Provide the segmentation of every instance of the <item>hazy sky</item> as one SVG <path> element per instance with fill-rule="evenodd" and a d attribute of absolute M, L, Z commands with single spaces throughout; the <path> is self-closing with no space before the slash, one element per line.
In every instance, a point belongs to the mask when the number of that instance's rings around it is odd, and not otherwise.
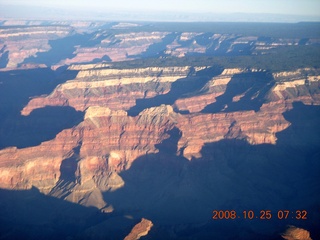
<path fill-rule="evenodd" d="M 320 21 L 320 0 L 218 0 L 118 0 L 0 0 L 0 17 L 8 18 L 28 19 L 37 20 L 35 19 L 93 20 L 124 21 L 227 21 L 235 22 L 239 21 L 248 22 L 289 22 L 312 21 Z"/>
<path fill-rule="evenodd" d="M 43 6 L 62 7 L 68 9 L 73 8 L 104 11 L 111 10 L 120 10 L 143 11 L 147 10 L 158 11 L 194 12 L 231 13 L 273 13 L 280 14 L 309 15 L 320 16 L 320 0 L 222 0 L 218 1 L 214 0 L 0 0 L 0 3 L 7 4 L 18 4 Z"/>

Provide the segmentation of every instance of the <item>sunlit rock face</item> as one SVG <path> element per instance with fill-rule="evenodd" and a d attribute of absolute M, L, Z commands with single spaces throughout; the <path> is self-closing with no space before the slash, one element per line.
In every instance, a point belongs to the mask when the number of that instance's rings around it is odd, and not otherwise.
<path fill-rule="evenodd" d="M 175 60 L 190 56 L 236 56 L 243 54 L 264 54 L 271 49 L 300 43 L 297 39 L 264 39 L 254 36 L 198 32 L 142 31 L 132 29 L 141 25 L 115 23 L 109 24 L 77 22 L 72 24 L 59 22 L 54 26 L 43 26 L 42 22 L 21 22 L 24 27 L 10 26 L 0 30 L 0 65 L 2 75 L 19 83 L 34 72 L 47 71 L 29 88 L 25 85 L 21 91 L 9 84 L 4 78 L 0 80 L 1 93 L 11 98 L 0 103 L 0 133 L 11 137 L 10 142 L 0 149 L 0 189 L 25 192 L 53 199 L 65 200 L 69 203 L 97 211 L 108 219 L 81 232 L 83 238 L 99 236 L 104 240 L 111 231 L 121 231 L 121 239 L 137 239 L 148 234 L 150 238 L 159 234 L 164 239 L 182 239 L 190 233 L 196 239 L 206 239 L 202 232 L 221 231 L 220 225 L 212 222 L 212 210 L 237 208 L 240 213 L 251 208 L 266 208 L 304 206 L 305 202 L 315 208 L 319 207 L 315 197 L 318 188 L 314 181 L 318 175 L 318 111 L 320 103 L 320 73 L 318 68 L 299 68 L 288 71 L 275 71 L 250 67 L 210 65 L 205 61 L 193 65 Z M 267 239 L 264 234 L 271 229 L 282 232 L 277 223 L 270 221 L 259 230 L 255 221 L 239 224 L 234 221 L 230 228 L 246 236 L 253 232 L 261 234 L 255 239 Z M 298 228 L 291 228 L 282 236 L 286 239 L 311 239 L 314 226 L 305 224 Z M 128 61 L 118 66 L 116 61 L 150 58 L 140 67 L 133 67 L 137 62 Z M 62 128 L 54 128 L 57 121 L 63 119 L 67 122 Z M 31 140 L 36 134 L 44 137 L 29 143 L 18 139 Z M 57 120 L 47 113 L 57 108 Z M 154 66 L 152 58 L 158 59 L 162 66 Z M 228 239 L 236 239 L 237 234 L 229 233 Z M 46 81 L 50 86 L 32 90 L 42 84 L 46 86 Z M 71 109 L 70 116 L 60 109 Z M 318 40 L 304 39 L 309 43 Z M 15 95 L 19 101 L 11 101 Z M 123 221 L 128 225 L 121 229 Z M 118 224 L 121 228 L 111 230 Z M 55 54 L 55 49 L 60 49 L 59 54 Z M 7 141 L 3 136 L 0 143 Z"/>
<path fill-rule="evenodd" d="M 283 239 L 290 240 L 312 240 L 310 236 L 310 233 L 306 230 L 292 226 L 290 226 L 283 235 L 282 234 Z"/>
<path fill-rule="evenodd" d="M 139 239 L 144 236 L 146 236 L 152 227 L 153 225 L 153 223 L 149 220 L 143 218 L 138 224 L 136 224 L 129 234 L 125 238 L 125 240 L 134 240 Z"/>
<path fill-rule="evenodd" d="M 1 151 L 0 156 L 1 168 L 0 172 L 1 180 L 1 188 L 22 189 L 29 189 L 34 186 L 47 193 L 56 183 L 59 180 L 61 163 L 64 158 L 68 158 L 72 153 L 72 149 L 77 146 L 77 142 L 81 139 L 79 133 L 71 130 L 65 130 L 58 134 L 54 140 L 42 143 L 38 146 L 28 148 L 18 149 L 14 147 L 8 148 Z"/>
<path fill-rule="evenodd" d="M 172 119 L 175 114 L 171 106 L 163 106 L 147 109 L 136 117 L 131 117 L 123 110 L 113 110 L 103 107 L 89 107 L 86 111 L 84 121 L 74 128 L 62 131 L 55 139 L 35 147 L 22 149 L 10 148 L 1 151 L 1 188 L 28 189 L 35 186 L 44 192 L 56 196 L 66 195 L 66 191 L 73 196 L 66 198 L 71 201 L 103 208 L 101 200 L 83 201 L 84 196 L 90 197 L 88 192 L 112 190 L 122 187 L 124 183 L 117 173 L 130 167 L 131 163 L 138 157 L 150 153 L 157 152 L 156 145 L 168 137 L 166 132 L 174 126 Z M 69 186 L 72 190 L 65 189 L 61 190 L 62 181 L 67 182 L 75 182 Z M 69 179 L 63 175 L 72 175 Z M 78 193 L 78 189 L 82 194 Z"/>
<path fill-rule="evenodd" d="M 319 69 L 307 69 L 298 69 L 295 71 L 281 72 L 273 74 L 276 81 L 277 82 L 272 91 L 267 98 L 271 101 L 276 101 L 280 100 L 288 102 L 300 101 L 306 104 L 311 105 L 316 104 L 314 105 L 319 105 Z"/>
<path fill-rule="evenodd" d="M 280 38 L 276 37 L 272 38 L 229 33 L 218 33 L 198 31 L 188 31 L 184 32 L 176 31 L 145 31 L 141 24 L 123 23 L 110 23 L 86 21 L 33 21 L 11 19 L 1 21 L 4 27 L 0 29 L 0 59 L 7 60 L 0 64 L 0 69 L 33 68 L 44 65 L 56 69 L 63 66 L 81 63 L 115 62 L 142 59 L 146 57 L 156 58 L 161 57 L 174 57 L 203 56 L 232 56 L 256 54 L 266 54 L 270 51 L 286 46 L 305 45 L 316 45 L 320 42 L 319 38 Z M 135 28 L 142 27 L 140 31 Z"/>
<path fill-rule="evenodd" d="M 22 111 L 22 115 L 28 115 L 32 110 L 46 106 L 71 106 L 76 109 L 83 111 L 90 106 L 105 106 L 113 110 L 121 109 L 126 110 L 135 105 L 135 100 L 142 98 L 150 98 L 160 94 L 166 94 L 170 89 L 170 84 L 180 78 L 184 78 L 190 73 L 190 67 L 184 67 L 151 68 L 133 69 L 107 69 L 109 68 L 99 69 L 81 70 L 75 79 L 58 86 L 49 96 L 34 98 L 29 103 Z"/>
<path fill-rule="evenodd" d="M 60 63 L 69 64 L 83 62 L 89 62 L 95 59 L 100 59 L 106 56 L 112 61 L 122 61 L 135 59 L 138 55 L 142 54 L 153 44 L 161 42 L 164 37 L 169 33 L 165 32 L 134 32 L 130 33 L 111 35 L 108 33 L 102 34 L 106 36 L 102 38 L 100 33 L 95 36 L 97 38 L 99 37 L 102 39 L 100 45 L 97 47 L 80 47 L 74 52 L 75 56 L 71 59 L 67 59 Z"/>
<path fill-rule="evenodd" d="M 1 151 L 1 186 L 5 188 L 26 189 L 36 186 L 43 192 L 58 196 L 64 196 L 71 201 L 95 206 L 95 200 L 83 200 L 84 195 L 76 192 L 95 192 L 97 207 L 102 208 L 106 206 L 101 196 L 101 191 L 114 190 L 122 187 L 124 183 L 117 173 L 128 170 L 134 160 L 141 156 L 159 151 L 156 146 L 170 136 L 166 133 L 174 128 L 180 129 L 181 137 L 177 143 L 176 152 L 190 160 L 201 157 L 201 151 L 204 145 L 226 139 L 235 139 L 244 140 L 253 145 L 266 144 L 276 144 L 277 140 L 276 134 L 287 128 L 291 124 L 283 118 L 283 113 L 291 109 L 293 101 L 301 101 L 307 104 L 319 104 L 319 95 L 316 86 L 319 82 L 316 69 L 302 69 L 295 72 L 275 73 L 266 85 L 270 89 L 261 96 L 259 90 L 252 93 L 251 100 L 260 97 L 263 101 L 259 109 L 252 110 L 246 109 L 239 111 L 227 110 L 248 96 L 248 91 L 255 86 L 255 70 L 233 69 L 226 69 L 220 74 L 208 80 L 200 91 L 182 99 L 177 99 L 172 106 L 164 105 L 145 109 L 136 116 L 129 116 L 126 110 L 135 105 L 137 99 L 147 99 L 170 92 L 172 83 L 189 76 L 192 68 L 188 66 L 182 67 L 147 68 L 135 69 L 114 69 L 105 64 L 72 66 L 72 70 L 81 69 L 75 78 L 59 85 L 49 95 L 33 98 L 22 111 L 22 115 L 28 115 L 35 109 L 51 106 L 70 106 L 85 113 L 83 121 L 71 129 L 67 129 L 58 134 L 55 139 L 45 142 L 38 146 L 23 149 L 9 148 Z M 203 111 L 211 104 L 217 103 L 229 92 L 232 85 L 242 84 L 243 80 L 249 82 L 248 87 L 230 94 L 223 104 L 221 111 L 212 110 Z M 66 162 L 73 179 L 61 179 L 62 167 Z M 63 190 L 61 181 L 71 181 L 75 183 L 68 186 L 68 194 Z M 301 79 L 307 72 L 309 80 Z M 205 67 L 198 67 L 196 71 L 201 71 Z M 187 114 L 178 111 L 189 110 Z M 305 91 L 297 91 L 298 87 Z M 309 89 L 315 89 L 312 93 Z"/>
<path fill-rule="evenodd" d="M 25 59 L 36 56 L 38 53 L 50 51 L 51 47 L 48 41 L 69 36 L 73 31 L 72 27 L 66 26 L 29 26 L 25 27 L 11 27 L 3 29 L 0 29 L 0 38 L 2 40 L 0 44 L 0 48 L 3 53 L 8 53 L 8 62 L 5 67 L 8 69 L 15 69 L 18 65 L 23 63 Z"/>

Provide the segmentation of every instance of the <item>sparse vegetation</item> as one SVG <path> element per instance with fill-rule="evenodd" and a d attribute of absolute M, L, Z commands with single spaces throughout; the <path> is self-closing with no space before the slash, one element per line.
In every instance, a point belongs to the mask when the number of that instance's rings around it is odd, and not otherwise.
<path fill-rule="evenodd" d="M 126 30 L 114 30 L 112 31 L 122 32 L 126 31 L 135 32 L 147 31 L 148 32 L 160 31 L 165 32 L 208 32 L 222 34 L 231 34 L 247 36 L 259 36 L 275 38 L 320 38 L 320 23 L 317 22 L 313 23 L 306 22 L 296 23 L 262 23 L 220 22 L 155 22 L 149 23 L 143 22 L 142 26 L 128 29 Z"/>
<path fill-rule="evenodd" d="M 129 68 L 146 67 L 157 66 L 161 67 L 168 66 L 183 66 L 187 65 L 194 66 L 206 66 L 219 65 L 225 68 L 253 68 L 269 70 L 275 72 L 280 71 L 293 70 L 299 68 L 313 67 L 318 68 L 320 67 L 320 46 L 285 46 L 287 47 L 282 47 L 269 51 L 269 53 L 264 55 L 238 56 L 191 56 L 180 58 L 172 57 L 157 59 L 141 59 L 137 60 L 113 63 L 114 68 Z"/>

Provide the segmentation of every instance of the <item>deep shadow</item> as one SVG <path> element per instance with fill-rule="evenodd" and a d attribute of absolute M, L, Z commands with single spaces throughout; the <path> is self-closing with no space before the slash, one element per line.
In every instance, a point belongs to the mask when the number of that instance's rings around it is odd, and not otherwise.
<path fill-rule="evenodd" d="M 45 239 L 51 240 L 60 239 L 80 239 L 85 231 L 91 227 L 96 225 L 108 219 L 108 215 L 100 213 L 96 208 L 87 208 L 79 205 L 55 198 L 47 196 L 39 192 L 35 187 L 29 190 L 20 191 L 0 189 L 0 238 L 4 240 L 10 240 L 17 239 L 22 240 Z"/>
<path fill-rule="evenodd" d="M 250 110 L 258 111 L 262 105 L 265 101 L 265 97 L 267 93 L 272 87 L 274 83 L 272 75 L 270 72 L 250 72 L 248 73 L 235 74 L 227 85 L 226 91 L 221 96 L 217 97 L 215 102 L 206 106 L 201 112 L 204 113 L 217 113 L 222 111 L 227 112 Z M 237 101 L 233 101 L 233 98 L 240 95 L 244 95 Z"/>
<path fill-rule="evenodd" d="M 135 160 L 130 169 L 120 174 L 125 183 L 124 187 L 113 192 L 106 192 L 104 196 L 105 200 L 114 206 L 115 213 L 132 216 L 136 218 L 144 217 L 153 221 L 155 227 L 150 231 L 150 239 L 281 239 L 280 234 L 290 225 L 304 228 L 311 232 L 312 239 L 318 239 L 320 235 L 318 225 L 320 218 L 318 212 L 320 208 L 320 178 L 319 174 L 320 168 L 319 158 L 320 154 L 320 132 L 318 127 L 320 120 L 320 106 L 306 106 L 302 104 L 294 104 L 294 109 L 284 115 L 292 125 L 277 135 L 278 140 L 276 145 L 263 144 L 259 145 L 250 145 L 244 140 L 224 140 L 214 143 L 206 144 L 201 151 L 202 157 L 191 161 L 176 155 L 176 146 L 180 135 L 178 130 L 174 129 L 168 133 L 172 136 L 157 146 L 159 153 L 146 155 Z M 235 210 L 240 218 L 233 220 L 212 220 L 212 210 Z M 306 210 L 308 214 L 306 220 L 295 220 L 295 210 Z M 288 219 L 278 219 L 277 214 L 278 210 L 291 210 Z M 244 220 L 243 211 L 253 210 L 258 218 Z M 273 213 L 271 219 L 259 219 L 261 210 L 269 210 Z M 296 146 L 300 146 L 297 151 L 292 151 Z"/>
<path fill-rule="evenodd" d="M 195 39 L 197 44 L 204 46 L 206 46 L 212 43 L 213 41 L 212 39 L 213 33 L 207 32 L 208 33 L 204 33 L 200 35 L 196 36 L 195 36 L 194 40 Z"/>
<path fill-rule="evenodd" d="M 36 57 L 32 56 L 24 60 L 22 64 L 31 63 L 46 64 L 47 66 L 51 66 L 58 63 L 62 60 L 69 58 L 70 59 L 75 56 L 74 51 L 76 50 L 76 46 L 87 47 L 92 47 L 101 42 L 104 37 L 103 35 L 95 39 L 96 32 L 91 33 L 86 33 L 82 34 L 78 33 L 66 37 L 53 40 L 49 40 L 49 44 L 51 48 L 48 52 L 38 52 Z"/>
<path fill-rule="evenodd" d="M 62 67 L 54 71 L 49 68 L 41 68 L 24 70 L 20 70 L 8 71 L 0 72 L 0 108 L 1 118 L 5 114 L 15 112 L 20 112 L 30 99 L 32 97 L 51 93 L 57 85 L 65 82 L 70 79 L 74 79 L 79 71 L 67 71 L 65 67 Z"/>
<path fill-rule="evenodd" d="M 3 54 L 1 55 L 0 60 L 0 68 L 6 68 L 7 65 L 9 61 L 9 51 L 7 51 L 3 53 L 2 53 L 3 49 L 2 51 L 1 49 L 0 54 Z"/>
<path fill-rule="evenodd" d="M 254 48 L 253 41 L 249 41 L 248 43 L 242 43 L 234 44 L 234 42 L 239 37 L 231 37 L 233 38 L 223 40 L 222 43 L 220 37 L 215 40 L 211 40 L 210 46 L 208 46 L 208 47 L 205 54 L 207 56 L 234 56 L 247 55 L 251 55 L 252 53 L 252 49 Z"/>
<path fill-rule="evenodd" d="M 60 176 L 59 180 L 62 181 L 68 181 L 75 182 L 76 180 L 76 175 L 75 175 L 77 168 L 77 163 L 79 160 L 79 156 L 80 150 L 82 143 L 80 143 L 73 149 L 73 153 L 72 156 L 68 158 L 63 160 L 60 167 Z"/>
<path fill-rule="evenodd" d="M 66 71 L 63 67 L 54 71 L 48 68 L 40 69 L 19 70 L 13 71 L 0 72 L 0 148 L 12 146 L 24 147 L 38 145 L 41 141 L 48 140 L 55 137 L 55 135 L 63 129 L 74 126 L 82 118 L 83 114 L 74 110 L 69 107 L 51 107 L 35 110 L 28 116 L 21 116 L 20 112 L 29 101 L 31 97 L 47 94 L 53 91 L 55 87 L 69 79 L 73 79 L 76 75 L 78 71 Z"/>
<path fill-rule="evenodd" d="M 183 46 L 181 47 L 189 47 L 195 40 L 197 45 L 198 44 L 206 47 L 206 52 L 204 53 L 193 53 L 191 52 L 186 54 L 186 56 L 204 56 L 202 55 L 209 56 L 232 56 L 247 55 L 251 55 L 252 50 L 253 46 L 253 41 L 249 41 L 248 43 L 239 44 L 234 44 L 234 41 L 239 37 L 233 37 L 229 39 L 224 39 L 222 42 L 220 38 L 213 39 L 213 37 L 214 33 L 210 32 L 206 32 L 206 33 L 195 36 L 192 40 L 186 41 L 179 41 L 177 42 Z"/>
<path fill-rule="evenodd" d="M 227 52 L 233 42 L 236 38 L 225 39 L 224 41 L 220 42 L 220 41 L 219 37 L 218 39 L 214 40 L 211 46 L 212 47 L 207 48 L 206 53 L 206 55 L 215 56 L 221 56 L 228 55 Z"/>
<path fill-rule="evenodd" d="M 149 46 L 146 51 L 138 55 L 130 55 L 127 57 L 142 58 L 156 58 L 165 56 L 166 54 L 164 53 L 166 49 L 168 44 L 172 43 L 176 38 L 178 35 L 178 33 L 171 33 L 167 35 L 158 43 L 155 43 Z"/>
<path fill-rule="evenodd" d="M 304 38 L 299 40 L 298 45 L 306 45 L 309 40 L 309 38 Z"/>
<path fill-rule="evenodd" d="M 80 123 L 83 119 L 84 113 L 79 111 L 77 111 L 70 107 L 53 107 L 49 106 L 44 108 L 34 110 L 29 116 L 16 115 L 15 118 L 8 118 L 1 124 L 0 149 L 11 146 L 15 146 L 18 148 L 24 148 L 38 145 L 45 141 L 53 139 L 60 132 L 65 129 L 70 128 Z"/>
<path fill-rule="evenodd" d="M 189 75 L 185 78 L 179 79 L 171 84 L 171 90 L 166 94 L 156 96 L 152 98 L 144 99 L 136 99 L 136 105 L 132 107 L 128 110 L 128 115 L 132 116 L 136 116 L 142 111 L 147 108 L 159 106 L 162 104 L 166 104 L 171 105 L 178 99 L 185 97 L 189 94 L 190 95 L 195 94 L 202 89 L 205 84 L 213 77 L 218 75 L 222 73 L 223 68 L 216 66 L 199 71 L 196 74 L 192 69 Z"/>
<path fill-rule="evenodd" d="M 96 58 L 91 61 L 82 63 L 82 64 L 86 64 L 93 63 L 91 64 L 96 63 L 106 62 L 110 62 L 112 61 L 110 57 L 107 55 L 105 55 L 101 58 Z"/>

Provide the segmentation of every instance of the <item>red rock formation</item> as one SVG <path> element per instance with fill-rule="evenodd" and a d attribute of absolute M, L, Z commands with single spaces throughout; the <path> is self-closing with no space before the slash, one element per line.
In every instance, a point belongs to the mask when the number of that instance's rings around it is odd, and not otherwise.
<path fill-rule="evenodd" d="M 212 103 L 216 102 L 216 98 L 224 93 L 227 87 L 227 85 L 230 81 L 233 75 L 244 72 L 244 70 L 240 69 L 225 69 L 220 76 L 215 77 L 206 84 L 203 89 L 201 94 L 194 96 L 186 98 L 179 99 L 175 102 L 175 106 L 181 111 L 187 110 L 192 113 L 195 112 L 199 112 L 203 109 L 208 105 Z"/>
<path fill-rule="evenodd" d="M 87 110 L 84 121 L 72 129 L 68 129 L 63 131 L 53 140 L 45 142 L 38 146 L 22 149 L 10 148 L 0 151 L 0 175 L 1 183 L 0 187 L 11 189 L 27 189 L 35 186 L 42 191 L 47 193 L 53 188 L 60 178 L 60 168 L 63 161 L 73 155 L 75 147 L 81 146 L 77 164 L 77 170 L 74 175 L 77 179 L 77 184 L 82 185 L 81 189 L 89 187 L 92 191 L 92 187 L 98 187 L 102 190 L 117 188 L 123 184 L 119 178 L 117 181 L 117 175 L 111 175 L 114 171 L 118 172 L 125 169 L 129 168 L 133 160 L 139 156 L 148 153 L 156 152 L 155 144 L 159 143 L 169 136 L 165 133 L 175 125 L 170 120 L 174 114 L 171 106 L 160 106 L 162 107 L 148 109 L 144 111 L 136 117 L 130 117 L 123 111 L 113 111 L 107 108 L 99 107 L 92 107 Z"/>
<path fill-rule="evenodd" d="M 299 69 L 292 72 L 285 72 L 275 73 L 274 77 L 277 82 L 270 93 L 269 91 L 268 98 L 269 101 L 284 101 L 288 103 L 291 103 L 295 101 L 300 101 L 308 105 L 319 105 L 320 101 L 320 95 L 319 84 L 320 80 L 319 75 L 320 73 L 318 69 Z"/>
<path fill-rule="evenodd" d="M 266 97 L 266 102 L 278 102 L 280 105 L 285 102 L 286 110 L 290 110 L 292 102 L 296 101 L 300 101 L 308 105 L 320 105 L 320 92 L 319 84 L 320 80 L 319 76 L 320 74 L 318 69 L 299 69 L 292 72 L 284 72 L 274 73 L 273 76 L 276 82 L 272 89 L 268 93 Z M 181 111 L 187 110 L 192 113 L 199 112 L 205 108 L 209 104 L 216 102 L 216 98 L 222 95 L 227 90 L 227 86 L 234 74 L 242 73 L 248 71 L 243 69 L 226 69 L 222 74 L 214 78 L 206 84 L 206 86 L 202 89 L 201 94 L 186 98 L 178 99 L 175 103 L 175 107 Z M 234 97 L 233 102 L 239 101 L 243 94 Z"/>
<path fill-rule="evenodd" d="M 79 131 L 75 129 L 69 129 L 63 131 L 57 135 L 55 139 L 51 141 L 45 142 L 38 146 L 21 149 L 14 147 L 8 148 L 0 151 L 0 187 L 10 189 L 29 189 L 34 186 L 40 189 L 44 192 L 48 192 L 57 182 L 60 176 L 60 170 L 61 162 L 73 154 L 72 148 L 73 149 L 81 138 Z"/>
<path fill-rule="evenodd" d="M 142 219 L 139 223 L 135 225 L 129 234 L 123 239 L 126 240 L 137 240 L 144 236 L 146 236 L 152 227 L 153 225 L 153 223 L 149 220 L 142 218 Z"/>
<path fill-rule="evenodd" d="M 170 106 L 163 106 L 155 108 L 147 109 L 135 117 L 128 117 L 125 111 L 112 111 L 107 108 L 95 107 L 91 107 L 86 111 L 85 120 L 77 127 L 82 128 L 83 134 L 82 146 L 80 152 L 81 158 L 94 158 L 102 156 L 107 157 L 108 166 L 114 170 L 119 171 L 126 169 L 130 166 L 132 161 L 140 155 L 157 151 L 154 145 L 159 143 L 169 136 L 165 132 L 173 128 L 174 124 L 172 119 L 175 114 Z M 88 170 L 96 170 L 94 163 L 89 161 L 87 167 Z"/>
<path fill-rule="evenodd" d="M 295 226 L 290 226 L 282 236 L 284 239 L 289 240 L 312 240 L 308 231 L 301 228 L 293 227 Z"/>
<path fill-rule="evenodd" d="M 177 126 L 182 132 L 182 136 L 179 142 L 179 148 L 184 148 L 184 156 L 190 159 L 192 157 L 200 157 L 199 153 L 205 143 L 215 142 L 224 139 L 245 139 L 251 144 L 260 144 L 265 143 L 276 144 L 276 133 L 283 130 L 289 126 L 289 124 L 284 118 L 282 114 L 285 110 L 284 104 L 264 104 L 259 112 L 249 111 L 234 112 L 228 113 L 206 114 L 192 114 L 184 116 L 183 115 L 179 116 Z"/>
<path fill-rule="evenodd" d="M 131 69 L 85 69 L 79 72 L 76 78 L 58 86 L 49 96 L 43 97 L 39 97 L 32 99 L 26 107 L 22 111 L 22 115 L 29 115 L 32 110 L 46 106 L 71 106 L 78 110 L 83 111 L 90 106 L 104 106 L 116 110 L 121 109 L 126 110 L 135 105 L 135 100 L 141 98 L 150 98 L 159 94 L 166 94 L 170 89 L 171 83 L 180 78 L 186 77 L 190 71 L 190 67 L 184 67 L 151 68 Z"/>
<path fill-rule="evenodd" d="M 112 206 L 107 206 L 102 197 L 102 192 L 122 187 L 124 183 L 118 173 L 129 168 L 134 160 L 143 155 L 157 152 L 156 146 L 169 136 L 166 132 L 176 127 L 181 131 L 181 137 L 177 145 L 178 150 L 183 149 L 183 155 L 189 159 L 200 157 L 200 153 L 204 144 L 215 142 L 224 139 L 242 139 L 251 144 L 276 143 L 276 134 L 290 126 L 282 114 L 288 110 L 295 99 L 319 104 L 317 91 L 315 95 L 301 93 L 288 99 L 281 98 L 280 91 L 290 91 L 283 87 L 279 90 L 278 84 L 286 86 L 286 82 L 277 84 L 269 92 L 267 101 L 256 113 L 254 110 L 223 113 L 198 113 L 207 103 L 201 100 L 211 95 L 212 99 L 224 93 L 225 88 L 233 74 L 242 70 L 226 70 L 222 75 L 210 81 L 207 86 L 210 91 L 204 93 L 205 97 L 193 96 L 182 101 L 199 101 L 188 109 L 195 113 L 182 115 L 174 112 L 172 106 L 163 106 L 146 109 L 135 117 L 131 117 L 123 110 L 133 105 L 138 96 L 148 97 L 168 91 L 172 82 L 188 74 L 190 67 L 128 69 L 108 69 L 106 65 L 93 65 L 84 66 L 76 78 L 58 86 L 49 96 L 33 98 L 21 113 L 27 115 L 34 109 L 48 105 L 67 105 L 86 112 L 83 122 L 71 129 L 67 129 L 58 134 L 55 139 L 45 142 L 38 146 L 23 149 L 9 148 L 0 151 L 0 187 L 11 189 L 25 189 L 35 186 L 43 192 L 88 206 L 95 206 L 106 211 L 112 211 Z M 64 161 L 73 156 L 75 159 L 74 182 L 69 183 L 61 179 L 61 166 Z M 309 77 L 313 84 L 318 83 L 317 77 Z M 155 90 L 156 86 L 163 86 L 162 91 Z M 74 152 L 78 146 L 79 153 Z"/>
<path fill-rule="evenodd" d="M 186 158 L 198 157 L 202 147 L 205 143 L 213 142 L 228 138 L 238 138 L 245 139 L 252 144 L 269 143 L 276 143 L 275 133 L 284 129 L 288 126 L 281 113 L 281 106 L 273 107 L 265 106 L 258 112 L 251 111 L 231 113 L 182 115 L 173 112 L 172 106 L 164 106 L 147 109 L 135 117 L 127 116 L 126 112 L 121 110 L 115 111 L 102 107 L 91 107 L 86 110 L 84 121 L 72 129 L 62 131 L 55 139 L 32 148 L 20 149 L 11 148 L 0 151 L 1 173 L 1 187 L 8 188 L 29 188 L 33 185 L 45 191 L 50 190 L 60 177 L 60 168 L 62 161 L 74 154 L 73 149 L 81 143 L 77 170 L 75 174 L 79 185 L 84 185 L 91 181 L 90 186 L 97 187 L 103 191 L 109 189 L 121 187 L 121 178 L 112 183 L 110 173 L 122 171 L 129 168 L 134 160 L 141 155 L 157 152 L 155 145 L 161 142 L 169 136 L 165 133 L 176 126 L 181 130 L 182 136 L 178 144 L 179 148 L 185 147 L 183 154 Z M 46 169 L 51 165 L 56 166 L 50 168 L 49 175 Z M 113 178 L 118 176 L 113 174 Z"/>
<path fill-rule="evenodd" d="M 63 65 L 68 65 L 76 63 L 86 62 L 90 62 L 96 59 L 102 58 L 106 56 L 110 58 L 112 62 L 118 61 L 122 61 L 136 59 L 138 55 L 139 55 L 146 51 L 151 44 L 157 43 L 161 41 L 168 33 L 164 32 L 135 32 L 131 33 L 120 34 L 109 36 L 102 40 L 100 45 L 94 47 L 86 48 L 79 46 L 75 52 L 74 51 L 75 56 L 71 59 L 67 59 L 63 60 L 58 64 Z M 110 35 L 109 33 L 105 35 Z"/>
<path fill-rule="evenodd" d="M 45 52 L 50 50 L 49 40 L 52 40 L 68 36 L 73 30 L 73 28 L 66 26 L 36 26 L 20 27 L 12 26 L 4 29 L 0 29 L 0 39 L 2 39 L 2 43 L 0 43 L 0 50 L 4 45 L 5 51 L 9 51 L 9 55 L 8 57 L 9 61 L 6 67 L 7 70 L 15 68 L 26 59 L 32 56 L 36 56 L 37 53 L 41 52 Z"/>

